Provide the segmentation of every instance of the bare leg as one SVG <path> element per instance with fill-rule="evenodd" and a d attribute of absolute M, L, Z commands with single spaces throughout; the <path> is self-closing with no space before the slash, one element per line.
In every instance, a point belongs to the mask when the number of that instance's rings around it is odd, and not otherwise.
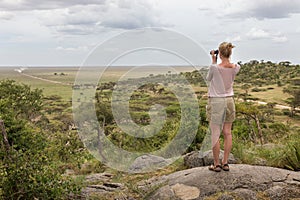
<path fill-rule="evenodd" d="M 222 164 L 227 164 L 228 162 L 229 155 L 232 147 L 232 135 L 231 133 L 232 123 L 224 123 L 223 129 L 224 141 L 224 156 L 222 162 Z"/>
<path fill-rule="evenodd" d="M 211 122 L 210 126 L 212 139 L 212 147 L 214 160 L 214 164 L 215 166 L 220 164 L 219 161 L 220 148 L 220 144 L 219 139 L 221 130 L 221 126 L 217 124 L 212 124 Z"/>

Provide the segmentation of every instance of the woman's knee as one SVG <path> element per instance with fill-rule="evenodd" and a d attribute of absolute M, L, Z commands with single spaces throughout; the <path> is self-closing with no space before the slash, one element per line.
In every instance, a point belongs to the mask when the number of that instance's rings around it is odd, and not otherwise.
<path fill-rule="evenodd" d="M 223 133 L 224 137 L 231 137 L 232 135 L 232 134 L 231 130 L 223 130 Z"/>
<path fill-rule="evenodd" d="M 232 129 L 231 131 L 232 125 L 232 123 L 225 123 L 223 127 L 222 134 L 223 132 L 224 137 L 227 137 L 232 135 Z"/>

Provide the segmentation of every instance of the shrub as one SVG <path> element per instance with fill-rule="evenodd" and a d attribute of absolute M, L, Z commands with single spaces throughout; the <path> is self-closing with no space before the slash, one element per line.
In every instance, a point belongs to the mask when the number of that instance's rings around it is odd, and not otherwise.
<path fill-rule="evenodd" d="M 0 81 L 0 119 L 4 121 L 5 126 L 1 127 L 0 141 L 1 145 L 0 152 L 0 189 L 0 199 L 66 199 L 70 194 L 79 192 L 79 188 L 70 178 L 62 176 L 58 169 L 57 160 L 54 160 L 49 150 L 51 146 L 48 135 L 44 132 L 42 128 L 33 125 L 31 119 L 35 116 L 41 116 L 42 100 L 41 90 L 31 90 L 29 86 L 21 85 L 17 84 L 13 81 Z"/>
<path fill-rule="evenodd" d="M 284 115 L 289 116 L 290 116 L 291 113 L 289 109 L 283 109 L 282 112 Z"/>
<path fill-rule="evenodd" d="M 256 87 L 254 88 L 250 91 L 255 92 L 260 92 L 262 90 Z"/>
<path fill-rule="evenodd" d="M 300 137 L 298 136 L 294 136 L 295 138 L 290 141 L 292 142 L 288 144 L 286 149 L 284 153 L 283 160 L 284 166 L 289 169 L 292 170 L 296 171 L 300 171 Z"/>
<path fill-rule="evenodd" d="M 67 177 L 62 177 L 60 173 L 56 170 L 56 166 L 51 162 L 43 152 L 38 153 L 32 152 L 19 152 L 15 151 L 11 152 L 12 162 L 9 162 L 7 159 L 4 163 L 5 167 L 1 169 L 1 174 L 4 174 L 1 179 L 2 191 L 2 199 L 66 199 L 71 193 L 75 194 L 80 191 L 80 187 L 75 184 L 71 178 Z"/>

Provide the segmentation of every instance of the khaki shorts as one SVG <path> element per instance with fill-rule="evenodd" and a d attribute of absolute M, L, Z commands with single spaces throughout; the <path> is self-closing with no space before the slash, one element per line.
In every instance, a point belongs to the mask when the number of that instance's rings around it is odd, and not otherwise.
<path fill-rule="evenodd" d="M 206 112 L 207 120 L 215 124 L 223 124 L 224 122 L 228 123 L 232 123 L 235 119 L 235 113 L 236 113 L 234 100 L 233 97 L 225 97 L 223 98 L 209 98 L 208 103 L 208 104 L 206 107 Z"/>

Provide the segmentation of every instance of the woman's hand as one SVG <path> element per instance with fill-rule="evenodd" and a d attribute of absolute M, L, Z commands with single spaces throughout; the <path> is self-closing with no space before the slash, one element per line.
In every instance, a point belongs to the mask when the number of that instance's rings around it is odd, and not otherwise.
<path fill-rule="evenodd" d="M 214 50 L 213 49 L 210 53 L 212 57 L 212 64 L 217 64 L 217 55 L 216 55 Z"/>

